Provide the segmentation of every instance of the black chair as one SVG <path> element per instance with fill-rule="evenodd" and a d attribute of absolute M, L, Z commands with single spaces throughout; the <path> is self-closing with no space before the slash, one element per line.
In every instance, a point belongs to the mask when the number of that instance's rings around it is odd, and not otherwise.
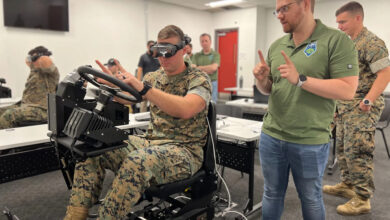
<path fill-rule="evenodd" d="M 148 219 L 198 219 L 198 217 L 203 216 L 201 219 L 213 219 L 214 215 L 214 208 L 212 204 L 212 198 L 217 187 L 217 176 L 215 170 L 214 146 L 216 143 L 216 114 L 215 105 L 212 101 L 209 105 L 208 116 L 209 126 L 207 141 L 204 150 L 204 158 L 203 165 L 199 171 L 191 177 L 181 181 L 160 185 L 152 186 L 145 191 L 142 200 L 147 200 L 152 202 L 154 197 L 160 200 L 157 204 L 152 204 L 147 206 L 142 210 L 132 213 L 128 215 L 130 219 L 137 219 L 141 215 Z M 156 211 L 156 205 L 163 203 L 169 203 L 170 205 L 166 210 Z M 179 193 L 183 193 L 190 199 L 184 202 L 180 199 L 175 198 Z"/>
<path fill-rule="evenodd" d="M 385 147 L 389 158 L 390 160 L 390 154 L 388 146 L 386 137 L 384 133 L 384 129 L 385 129 L 389 126 L 390 122 L 390 97 L 385 97 L 385 107 L 379 120 L 378 125 L 377 123 L 376 129 L 380 131 L 382 135 L 384 142 Z"/>

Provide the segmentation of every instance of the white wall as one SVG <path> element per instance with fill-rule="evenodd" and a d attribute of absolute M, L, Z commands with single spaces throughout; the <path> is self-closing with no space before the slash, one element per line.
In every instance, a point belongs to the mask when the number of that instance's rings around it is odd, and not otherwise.
<path fill-rule="evenodd" d="M 186 34 L 192 38 L 193 49 L 193 53 L 201 50 L 201 48 L 199 40 L 199 36 L 203 33 L 209 33 L 213 36 L 212 14 L 209 12 L 192 9 L 158 2 L 150 2 L 148 5 L 148 11 L 147 15 L 148 25 L 148 38 L 152 40 L 157 40 L 158 31 L 167 25 L 174 24 L 180 27 L 183 31 Z"/>
<path fill-rule="evenodd" d="M 390 48 L 390 30 L 386 21 L 390 21 L 390 14 L 388 10 L 390 7 L 390 1 L 386 0 L 359 0 L 363 7 L 365 12 L 365 17 L 364 24 L 368 29 L 374 33 L 383 40 L 384 40 L 386 44 L 388 49 Z M 315 18 L 319 18 L 325 24 L 333 28 L 337 28 L 335 13 L 336 10 L 349 1 L 350 0 L 339 0 L 337 1 L 328 1 L 316 3 L 315 8 Z M 278 38 L 284 35 L 283 31 L 278 19 L 272 14 L 273 9 L 271 8 L 266 10 L 267 22 L 268 26 L 266 28 L 267 37 L 266 38 L 266 44 L 267 51 L 272 42 Z M 389 84 L 385 91 L 390 91 L 390 87 Z"/>
<path fill-rule="evenodd" d="M 133 73 L 137 66 L 140 55 L 146 51 L 146 41 L 150 39 L 156 40 L 158 31 L 163 27 L 169 24 L 176 24 L 191 36 L 199 36 L 202 32 L 212 32 L 211 13 L 145 0 L 69 0 L 69 32 L 61 32 L 0 26 L 0 77 L 5 77 L 7 81 L 6 85 L 12 89 L 13 97 L 21 97 L 27 77 L 29 73 L 29 69 L 24 62 L 27 52 L 35 46 L 43 45 L 53 52 L 53 59 L 59 70 L 62 78 L 74 69 L 81 65 L 90 64 L 97 68 L 94 60 L 99 59 L 102 63 L 113 57 L 117 58 L 126 69 Z M 197 37 L 193 37 L 195 50 L 200 49 Z M 0 24 L 3 24 L 3 10 L 0 10 Z M 2 8 L 3 1 L 0 1 L 0 8 Z"/>
<path fill-rule="evenodd" d="M 254 81 L 253 80 L 252 70 L 255 64 L 255 56 L 254 56 L 256 49 L 255 47 L 256 43 L 257 8 L 248 8 L 246 9 L 240 9 L 234 10 L 215 13 L 213 15 L 213 25 L 214 29 L 219 29 L 238 28 L 238 72 L 237 76 L 238 80 L 242 74 L 244 80 L 243 81 L 243 87 L 252 87 Z M 214 36 L 214 33 L 211 35 Z"/>

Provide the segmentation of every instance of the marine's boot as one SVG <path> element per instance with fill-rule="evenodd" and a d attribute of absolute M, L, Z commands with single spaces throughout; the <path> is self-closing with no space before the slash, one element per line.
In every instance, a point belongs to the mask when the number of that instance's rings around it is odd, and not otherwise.
<path fill-rule="evenodd" d="M 357 195 L 350 200 L 346 203 L 337 207 L 337 212 L 342 215 L 358 215 L 366 213 L 368 213 L 371 211 L 370 200 L 371 199 L 364 199 Z"/>
<path fill-rule="evenodd" d="M 88 209 L 84 207 L 80 207 L 68 206 L 67 208 L 66 215 L 64 219 L 65 220 L 86 220 L 88 215 Z"/>
<path fill-rule="evenodd" d="M 323 192 L 332 195 L 340 196 L 351 199 L 352 198 L 356 195 L 354 191 L 353 192 L 353 187 L 348 185 L 343 182 L 342 182 L 335 185 L 324 185 L 323 188 Z"/>

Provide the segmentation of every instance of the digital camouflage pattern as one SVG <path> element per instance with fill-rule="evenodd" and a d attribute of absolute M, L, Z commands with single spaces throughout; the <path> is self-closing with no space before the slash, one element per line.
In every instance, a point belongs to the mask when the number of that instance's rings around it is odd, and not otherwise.
<path fill-rule="evenodd" d="M 59 73 L 57 68 L 53 65 L 49 68 L 31 68 L 31 71 L 26 83 L 22 98 L 21 103 L 16 104 L 11 106 L 0 108 L 0 129 L 3 129 L 15 127 L 24 122 L 43 122 L 47 121 L 47 94 L 56 92 L 56 87 L 59 81 Z"/>
<path fill-rule="evenodd" d="M 336 128 L 336 145 L 338 162 L 341 172 L 341 180 L 345 183 L 354 186 L 355 192 L 363 198 L 370 198 L 375 188 L 373 181 L 373 153 L 375 146 L 375 133 L 376 125 L 384 108 L 384 100 L 383 95 L 379 96 L 373 103 L 370 112 L 367 113 L 360 110 L 359 105 L 362 100 L 370 90 L 377 76 L 377 72 L 390 65 L 388 57 L 388 52 L 384 42 L 364 27 L 355 40 L 355 47 L 358 51 L 359 67 L 359 85 L 354 99 L 350 101 L 338 101 L 337 106 L 337 116 L 335 120 Z"/>
<path fill-rule="evenodd" d="M 145 137 L 129 136 L 128 147 L 108 152 L 98 157 L 90 158 L 83 162 L 77 163 L 74 175 L 74 179 L 70 201 L 70 206 L 90 208 L 98 199 L 101 192 L 106 169 L 112 170 L 116 175 L 111 188 L 107 194 L 103 204 L 99 210 L 99 219 L 120 219 L 130 212 L 133 206 L 140 198 L 145 189 L 151 185 L 171 182 L 186 178 L 198 171 L 202 164 L 203 158 L 203 147 L 206 141 L 207 129 L 207 107 L 193 118 L 185 120 L 170 116 L 161 111 L 155 105 L 151 103 L 151 121 Z M 171 94 L 183 96 L 189 93 L 199 94 L 208 104 L 211 94 L 211 84 L 207 75 L 201 71 L 188 67 L 186 71 L 178 75 L 169 77 L 161 70 L 149 74 L 143 79 L 151 82 L 154 87 Z"/>

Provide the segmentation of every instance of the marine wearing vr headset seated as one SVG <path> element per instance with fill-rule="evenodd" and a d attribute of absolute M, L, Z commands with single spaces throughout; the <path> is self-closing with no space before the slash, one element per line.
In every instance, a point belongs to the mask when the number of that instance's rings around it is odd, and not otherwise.
<path fill-rule="evenodd" d="M 47 121 L 47 93 L 54 93 L 59 80 L 59 73 L 57 68 L 53 63 L 49 56 L 52 54 L 48 49 L 42 46 L 39 46 L 29 51 L 26 60 L 26 64 L 30 69 L 30 73 L 27 79 L 23 93 L 22 100 L 16 104 L 9 106 L 0 108 L 0 129 L 4 129 L 22 126 L 27 124 L 44 123 Z"/>
<path fill-rule="evenodd" d="M 146 75 L 143 83 L 129 73 L 118 63 L 121 73 L 117 78 L 121 79 L 140 93 L 146 99 L 150 101 L 151 122 L 144 137 L 134 136 L 129 136 L 128 146 L 105 153 L 100 156 L 89 158 L 82 162 L 78 162 L 75 169 L 73 186 L 65 219 L 86 219 L 89 209 L 98 199 L 101 192 L 106 168 L 116 173 L 112 185 L 99 209 L 99 219 L 123 219 L 131 210 L 134 205 L 138 202 L 146 188 L 154 184 L 163 184 L 185 179 L 196 173 L 202 165 L 203 157 L 203 147 L 206 143 L 207 127 L 206 119 L 211 93 L 211 83 L 209 78 L 204 72 L 190 67 L 183 59 L 185 52 L 184 46 L 190 41 L 177 26 L 171 25 L 165 27 L 159 32 L 157 44 L 152 48 L 163 68 Z M 104 73 L 111 74 L 101 63 L 97 61 Z"/>

